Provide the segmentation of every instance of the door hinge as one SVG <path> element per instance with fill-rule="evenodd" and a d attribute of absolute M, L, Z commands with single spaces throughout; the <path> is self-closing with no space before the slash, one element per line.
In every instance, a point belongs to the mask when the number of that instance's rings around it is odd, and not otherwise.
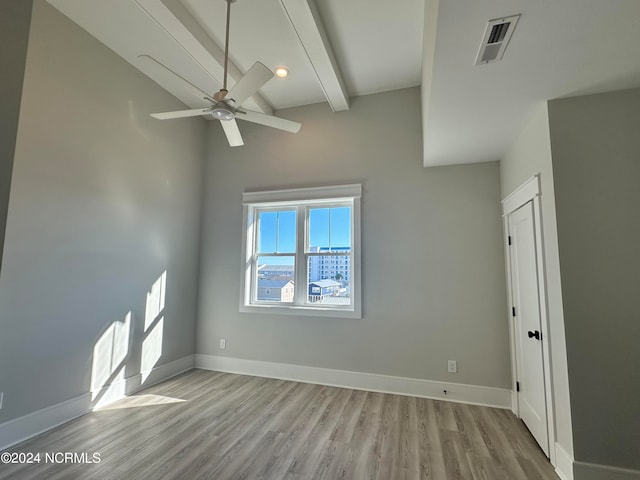
<path fill-rule="evenodd" d="M 512 238 L 509 234 L 508 239 L 508 245 L 512 245 Z"/>
<path fill-rule="evenodd" d="M 514 307 L 512 307 L 512 316 L 515 317 L 516 315 L 516 308 Z"/>
<path fill-rule="evenodd" d="M 520 385 L 518 380 L 516 383 L 516 391 L 519 392 L 520 390 Z"/>

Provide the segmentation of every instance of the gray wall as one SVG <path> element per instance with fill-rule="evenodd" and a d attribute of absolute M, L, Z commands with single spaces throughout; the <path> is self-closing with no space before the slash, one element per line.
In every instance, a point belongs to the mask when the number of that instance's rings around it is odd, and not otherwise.
<path fill-rule="evenodd" d="M 242 122 L 240 126 L 246 145 L 241 148 L 228 148 L 219 123 L 211 123 L 205 181 L 207 185 L 204 204 L 197 353 L 321 367 L 508 388 L 510 381 L 503 250 L 501 236 L 499 169 L 498 162 L 424 170 L 422 163 L 420 104 L 419 88 L 353 98 L 351 111 L 333 114 L 325 103 L 291 109 L 279 113 L 304 124 L 300 133 L 293 135 Z M 353 320 L 239 313 L 238 299 L 242 225 L 241 193 L 249 189 L 324 185 L 339 183 L 363 183 L 362 215 L 363 319 Z M 447 359 L 459 360 L 459 374 L 447 374 Z M 219 350 L 218 338 L 226 337 L 226 351 Z"/>
<path fill-rule="evenodd" d="M 0 388 L 5 394 L 0 423 L 86 393 L 90 386 L 94 344 L 113 322 L 121 322 L 129 310 L 134 315 L 125 375 L 130 376 L 139 371 L 146 293 L 166 269 L 167 279 L 162 355 L 157 364 L 163 364 L 194 353 L 195 343 L 197 260 L 205 122 L 199 119 L 162 123 L 148 117 L 150 111 L 185 107 L 42 0 L 36 0 L 34 5 L 8 215 L 3 267 L 0 283 Z"/>
<path fill-rule="evenodd" d="M 0 60 L 2 64 L 0 71 L 0 94 L 3 98 L 0 102 L 0 165 L 0 272 L 2 268 L 2 257 L 10 187 L 21 98 L 32 5 L 31 1 L 21 0 L 8 0 L 0 3 Z"/>
<path fill-rule="evenodd" d="M 575 457 L 577 461 L 640 469 L 640 306 L 638 301 L 640 282 L 640 216 L 638 212 L 640 205 L 640 134 L 640 89 L 552 101 L 549 105 L 559 244 L 572 406 Z"/>
<path fill-rule="evenodd" d="M 501 162 L 502 198 L 506 197 L 534 175 L 539 174 L 541 183 L 541 207 L 545 269 L 545 277 L 547 289 L 547 310 L 550 336 L 554 409 L 556 422 L 555 429 L 556 442 L 571 456 L 573 449 L 571 422 L 569 386 L 568 380 L 566 346 L 557 234 L 555 199 L 548 112 L 547 102 L 543 102 L 536 106 L 527 124 Z"/>

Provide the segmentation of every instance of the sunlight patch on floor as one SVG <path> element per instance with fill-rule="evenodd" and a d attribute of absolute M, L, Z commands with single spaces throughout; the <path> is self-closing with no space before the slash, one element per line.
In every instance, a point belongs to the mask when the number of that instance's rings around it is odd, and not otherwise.
<path fill-rule="evenodd" d="M 134 395 L 123 398 L 113 403 L 95 409 L 95 411 L 101 411 L 121 409 L 144 407 L 157 405 L 161 405 L 186 402 L 187 400 L 152 394 L 143 394 L 141 395 Z"/>

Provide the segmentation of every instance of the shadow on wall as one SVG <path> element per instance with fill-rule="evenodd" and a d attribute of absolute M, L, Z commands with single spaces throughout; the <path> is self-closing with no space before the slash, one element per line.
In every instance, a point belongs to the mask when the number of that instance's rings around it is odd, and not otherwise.
<path fill-rule="evenodd" d="M 146 382 L 162 354 L 165 300 L 167 274 L 166 269 L 158 278 L 147 293 L 146 299 L 139 373 L 128 377 L 126 375 L 127 365 L 131 366 L 130 362 L 134 344 L 132 333 L 135 319 L 131 310 L 121 320 L 117 320 L 108 326 L 94 345 L 93 351 L 91 377 L 91 406 L 93 410 L 113 402 L 136 390 Z"/>

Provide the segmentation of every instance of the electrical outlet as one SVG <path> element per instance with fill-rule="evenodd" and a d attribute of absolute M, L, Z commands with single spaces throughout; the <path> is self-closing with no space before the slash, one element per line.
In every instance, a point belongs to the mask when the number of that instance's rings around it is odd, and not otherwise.
<path fill-rule="evenodd" d="M 225 349 L 226 347 L 226 339 L 222 338 L 221 338 L 219 343 L 220 347 L 220 349 Z"/>
<path fill-rule="evenodd" d="M 451 373 L 457 373 L 457 361 L 455 360 L 448 360 L 448 372 Z"/>
<path fill-rule="evenodd" d="M 2 409 L 3 401 L 3 397 L 4 393 L 2 392 L 0 392 L 0 410 Z"/>

